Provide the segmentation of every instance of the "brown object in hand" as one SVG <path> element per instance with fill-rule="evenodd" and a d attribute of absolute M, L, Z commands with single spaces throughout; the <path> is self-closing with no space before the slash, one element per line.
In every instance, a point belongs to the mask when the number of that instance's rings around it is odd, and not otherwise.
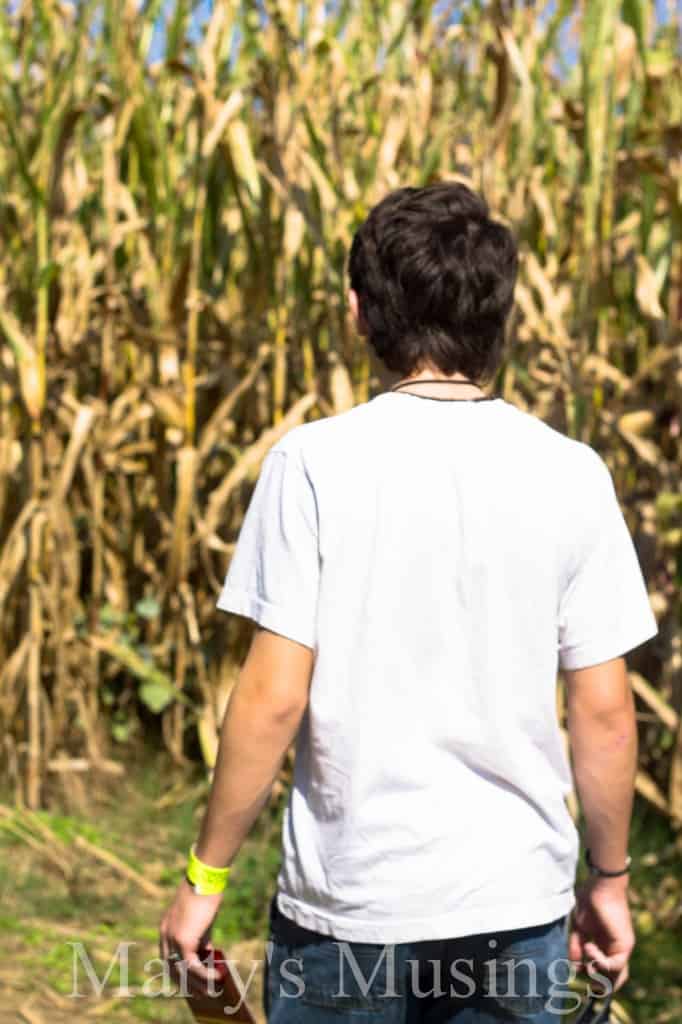
<path fill-rule="evenodd" d="M 248 1006 L 245 996 L 242 992 L 235 975 L 235 969 L 221 950 L 215 949 L 212 953 L 200 954 L 200 958 L 206 965 L 214 968 L 220 976 L 214 983 L 216 994 L 210 995 L 205 985 L 190 974 L 192 991 L 186 1000 L 196 1021 L 200 1024 L 211 1024 L 218 1021 L 233 1021 L 245 1024 L 256 1024 L 256 1020 Z"/>

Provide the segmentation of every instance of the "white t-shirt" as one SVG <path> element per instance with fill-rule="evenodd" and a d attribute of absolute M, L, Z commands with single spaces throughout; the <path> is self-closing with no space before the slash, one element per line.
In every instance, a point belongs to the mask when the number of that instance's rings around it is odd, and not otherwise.
<path fill-rule="evenodd" d="M 297 737 L 294 780 L 283 822 L 278 904 L 282 913 L 304 926 L 340 939 L 385 943 L 447 938 L 549 922 L 572 909 L 579 838 L 566 804 L 572 776 L 556 711 L 557 667 L 580 668 L 622 655 L 658 632 L 637 556 L 604 460 L 587 444 L 575 441 L 502 399 L 446 401 L 403 392 L 386 392 L 341 414 L 299 425 L 282 437 L 266 454 L 217 605 L 315 650 L 309 703 Z"/>

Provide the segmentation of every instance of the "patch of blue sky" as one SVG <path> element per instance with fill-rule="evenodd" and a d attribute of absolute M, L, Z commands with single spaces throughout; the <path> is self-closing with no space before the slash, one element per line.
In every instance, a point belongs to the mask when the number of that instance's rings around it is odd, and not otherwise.
<path fill-rule="evenodd" d="M 557 67 L 559 73 L 564 73 L 571 68 L 578 58 L 578 35 L 575 28 L 579 15 L 579 4 L 576 0 L 569 8 L 559 31 L 559 38 L 561 59 Z M 190 42 L 198 42 L 217 0 L 190 0 L 191 14 L 189 21 L 188 36 Z M 166 26 L 179 0 L 167 0 L 155 25 L 149 57 L 153 62 L 162 58 L 164 53 Z M 675 19 L 682 29 L 682 0 L 654 0 L 656 25 L 668 24 Z M 434 16 L 445 17 L 445 24 L 456 24 L 461 20 L 466 4 L 452 0 L 436 0 L 433 7 Z M 327 16 L 338 14 L 340 7 L 347 5 L 348 0 L 327 0 L 324 7 Z M 556 14 L 558 0 L 552 0 L 544 8 L 540 16 L 546 22 Z M 263 19 L 267 18 L 263 0 L 251 0 L 253 7 Z M 304 0 L 299 7 L 300 20 L 304 20 L 307 4 Z M 470 0 L 478 6 L 484 6 L 484 0 Z M 377 53 L 379 68 L 383 60 L 383 53 Z M 10 0 L 10 8 L 16 4 L 18 0 Z M 69 0 L 76 4 L 80 0 Z"/>

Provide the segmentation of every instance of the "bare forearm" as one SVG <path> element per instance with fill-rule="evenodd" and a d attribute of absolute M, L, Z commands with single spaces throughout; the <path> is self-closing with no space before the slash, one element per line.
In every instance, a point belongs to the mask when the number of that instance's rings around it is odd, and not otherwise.
<path fill-rule="evenodd" d="M 586 841 L 595 862 L 606 870 L 619 870 L 623 866 L 627 852 L 637 761 L 637 735 L 633 701 L 630 696 L 621 710 L 600 717 L 575 708 L 569 714 L 569 730 L 576 787 L 585 819 Z"/>
<path fill-rule="evenodd" d="M 228 865 L 232 862 L 267 799 L 284 757 L 297 732 L 303 712 L 274 715 L 267 707 L 259 705 L 237 690 L 232 695 L 224 718 L 212 786 L 197 845 L 197 854 L 204 862 L 216 866 Z"/>
<path fill-rule="evenodd" d="M 266 800 L 285 754 L 295 737 L 307 706 L 314 662 L 314 649 L 265 628 L 256 627 L 248 654 L 230 698 L 223 720 L 213 782 L 196 849 L 199 860 L 208 866 L 221 867 L 230 865 Z M 183 879 L 179 886 L 175 898 L 160 925 L 161 955 L 167 959 L 172 952 L 179 953 L 194 974 L 204 982 L 214 977 L 200 961 L 200 951 L 212 927 L 222 899 L 222 890 L 212 892 L 210 887 L 196 886 Z"/>

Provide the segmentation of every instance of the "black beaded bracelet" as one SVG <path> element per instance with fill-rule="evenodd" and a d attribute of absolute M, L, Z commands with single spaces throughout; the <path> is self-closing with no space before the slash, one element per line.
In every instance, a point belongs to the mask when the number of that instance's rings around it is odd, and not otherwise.
<path fill-rule="evenodd" d="M 591 873 L 602 877 L 618 877 L 626 874 L 629 872 L 632 859 L 629 855 L 626 860 L 626 865 L 624 869 L 616 871 L 608 871 L 599 867 L 592 861 L 589 848 L 585 849 L 585 860 L 588 868 Z"/>

